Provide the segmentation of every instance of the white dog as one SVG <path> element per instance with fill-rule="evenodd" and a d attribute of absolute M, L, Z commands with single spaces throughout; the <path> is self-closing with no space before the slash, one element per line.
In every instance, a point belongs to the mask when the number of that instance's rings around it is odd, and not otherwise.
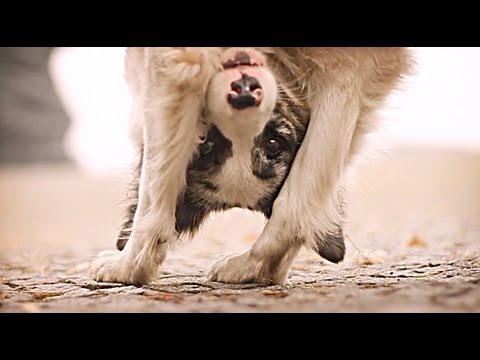
<path fill-rule="evenodd" d="M 229 256 L 216 262 L 208 274 L 209 280 L 230 283 L 284 284 L 292 261 L 302 246 L 309 246 L 330 262 L 339 262 L 344 258 L 342 181 L 346 168 L 360 149 L 365 134 L 372 130 L 374 124 L 373 113 L 410 69 L 411 58 L 407 48 L 128 48 L 125 61 L 126 76 L 133 97 L 134 107 L 130 131 L 139 154 L 138 169 L 132 188 L 132 201 L 117 243 L 118 251 L 104 251 L 91 263 L 90 272 L 95 280 L 141 285 L 154 278 L 170 247 L 182 233 L 195 233 L 209 212 L 241 207 L 264 213 L 268 221 L 262 233 L 246 253 Z"/>

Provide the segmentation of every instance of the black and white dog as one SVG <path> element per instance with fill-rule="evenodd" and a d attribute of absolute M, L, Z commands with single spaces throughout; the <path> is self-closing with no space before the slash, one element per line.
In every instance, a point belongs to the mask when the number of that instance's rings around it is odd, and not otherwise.
<path fill-rule="evenodd" d="M 91 263 L 90 272 L 94 279 L 140 285 L 148 283 L 156 274 L 170 247 L 182 233 L 195 233 L 210 212 L 239 207 L 261 212 L 269 219 L 260 236 L 248 251 L 221 259 L 214 264 L 208 275 L 210 280 L 232 283 L 284 284 L 292 261 L 302 246 L 309 246 L 324 258 L 335 263 L 343 259 L 345 251 L 342 227 L 343 221 L 343 176 L 347 167 L 360 149 L 364 135 L 374 128 L 374 112 L 410 69 L 411 57 L 407 49 L 400 48 L 128 48 L 125 61 L 126 76 L 134 101 L 130 132 L 139 155 L 138 168 L 132 190 L 133 196 L 126 220 L 117 242 L 118 251 L 104 251 Z"/>

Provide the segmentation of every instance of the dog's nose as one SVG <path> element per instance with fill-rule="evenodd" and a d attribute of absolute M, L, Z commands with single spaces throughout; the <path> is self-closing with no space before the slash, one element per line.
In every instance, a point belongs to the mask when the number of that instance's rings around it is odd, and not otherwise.
<path fill-rule="evenodd" d="M 259 82 L 256 78 L 243 73 L 241 79 L 231 82 L 231 91 L 227 96 L 227 100 L 230 105 L 234 108 L 238 110 L 242 110 L 251 107 L 259 106 L 263 98 L 263 93 L 262 88 Z"/>

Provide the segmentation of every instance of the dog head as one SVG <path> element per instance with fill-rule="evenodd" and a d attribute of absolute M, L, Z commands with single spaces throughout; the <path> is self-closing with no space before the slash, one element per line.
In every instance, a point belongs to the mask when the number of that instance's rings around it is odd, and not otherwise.
<path fill-rule="evenodd" d="M 258 51 L 250 49 L 229 49 L 223 54 L 222 61 L 223 70 L 216 74 L 210 81 L 206 95 L 205 119 L 208 125 L 208 131 L 190 165 L 187 174 L 187 187 L 182 206 L 176 214 L 184 214 L 189 220 L 185 222 L 185 227 L 195 227 L 188 214 L 192 213 L 200 219 L 202 211 L 223 210 L 234 207 L 239 207 L 263 212 L 268 218 L 271 214 L 273 202 L 278 194 L 286 178 L 306 131 L 310 115 L 306 106 L 302 104 L 268 66 L 268 59 Z"/>

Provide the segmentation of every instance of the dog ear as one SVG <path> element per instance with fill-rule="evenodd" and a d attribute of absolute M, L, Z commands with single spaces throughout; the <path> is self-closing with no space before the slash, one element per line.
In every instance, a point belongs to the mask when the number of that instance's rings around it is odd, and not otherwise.
<path fill-rule="evenodd" d="M 125 247 L 128 241 L 128 238 L 118 238 L 116 244 L 117 249 L 120 251 L 122 251 Z"/>
<path fill-rule="evenodd" d="M 312 247 L 314 251 L 327 260 L 334 263 L 338 263 L 344 259 L 345 251 L 345 246 L 343 230 L 340 226 L 337 233 L 331 234 L 315 234 L 313 244 L 312 242 Z"/>

